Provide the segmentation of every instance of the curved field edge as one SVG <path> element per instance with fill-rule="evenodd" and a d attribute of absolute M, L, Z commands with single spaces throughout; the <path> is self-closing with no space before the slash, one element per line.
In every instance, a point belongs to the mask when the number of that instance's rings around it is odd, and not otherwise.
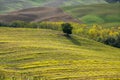
<path fill-rule="evenodd" d="M 38 79 L 47 80 L 70 80 L 68 79 L 75 80 L 94 80 L 98 79 L 102 80 L 107 79 L 105 80 L 114 79 L 120 79 L 120 49 L 119 49 L 102 44 L 76 35 L 71 35 L 71 38 L 65 37 L 62 32 L 53 30 L 43 29 L 20 28 L 7 28 L 1 27 L 0 30 L 0 79 L 3 80 L 10 80 L 8 79 L 15 80 L 28 80 L 26 79 L 33 80 L 40 80 Z"/>

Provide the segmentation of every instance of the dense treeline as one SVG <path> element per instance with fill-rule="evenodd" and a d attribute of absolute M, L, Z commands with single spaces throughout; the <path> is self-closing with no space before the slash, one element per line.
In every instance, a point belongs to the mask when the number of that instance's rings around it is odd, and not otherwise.
<path fill-rule="evenodd" d="M 116 47 L 119 47 L 120 49 L 120 28 L 119 27 L 115 28 L 114 27 L 112 28 L 104 28 L 101 26 L 97 25 L 93 25 L 93 27 L 88 30 L 88 33 L 89 37 L 95 40 L 106 44 L 109 45 Z"/>
<path fill-rule="evenodd" d="M 75 34 L 85 37 L 101 42 L 106 44 L 109 45 L 116 47 L 119 47 L 120 49 L 120 29 L 119 25 L 118 27 L 107 28 L 103 28 L 103 27 L 99 25 L 95 25 L 91 26 L 92 27 L 86 25 L 86 24 L 70 23 L 71 24 L 73 28 L 72 32 L 74 33 L 72 34 Z M 30 23 L 29 23 L 22 21 L 15 21 L 13 22 L 8 24 L 2 23 L 0 23 L 0 26 L 5 26 L 19 28 L 19 27 L 26 28 L 40 28 L 47 29 L 58 30 L 62 30 L 62 24 L 65 22 L 40 22 L 34 23 L 36 22 Z"/>

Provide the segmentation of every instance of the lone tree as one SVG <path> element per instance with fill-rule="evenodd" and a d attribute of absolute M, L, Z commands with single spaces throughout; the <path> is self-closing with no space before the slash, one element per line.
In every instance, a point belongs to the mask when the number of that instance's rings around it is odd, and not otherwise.
<path fill-rule="evenodd" d="M 66 33 L 67 36 L 69 36 L 69 34 L 72 34 L 72 30 L 73 28 L 70 23 L 63 23 L 62 25 L 62 29 L 64 33 Z"/>

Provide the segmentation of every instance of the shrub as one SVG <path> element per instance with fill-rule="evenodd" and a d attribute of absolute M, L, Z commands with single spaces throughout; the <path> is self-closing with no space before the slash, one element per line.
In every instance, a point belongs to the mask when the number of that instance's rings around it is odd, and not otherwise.
<path fill-rule="evenodd" d="M 119 35 L 116 39 L 113 37 L 109 37 L 103 42 L 108 45 L 109 45 L 120 48 L 120 37 Z"/>

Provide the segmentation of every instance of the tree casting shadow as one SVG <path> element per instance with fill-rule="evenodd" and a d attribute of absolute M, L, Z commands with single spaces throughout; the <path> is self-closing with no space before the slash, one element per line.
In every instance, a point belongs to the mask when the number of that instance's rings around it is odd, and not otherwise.
<path fill-rule="evenodd" d="M 78 40 L 70 36 L 67 35 L 63 35 L 74 44 L 78 46 L 82 45 L 81 44 Z"/>

